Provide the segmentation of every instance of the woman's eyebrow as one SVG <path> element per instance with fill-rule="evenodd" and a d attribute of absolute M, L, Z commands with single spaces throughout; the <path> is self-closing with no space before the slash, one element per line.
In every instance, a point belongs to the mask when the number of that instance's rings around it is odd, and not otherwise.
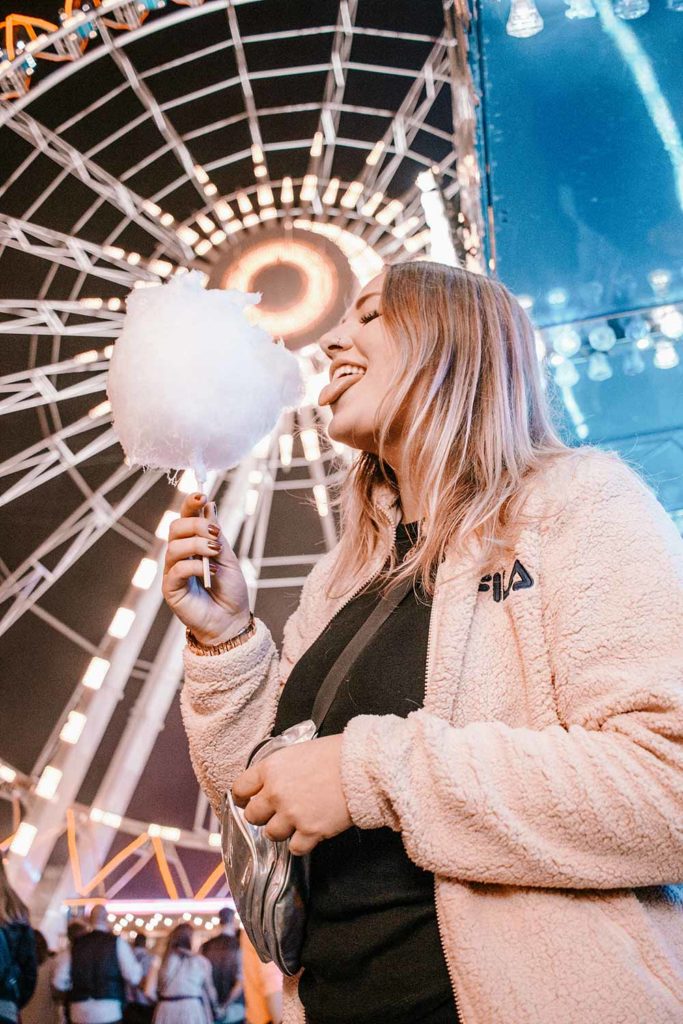
<path fill-rule="evenodd" d="M 373 293 L 368 293 L 358 298 L 353 306 L 357 311 L 363 303 L 368 299 L 372 297 L 378 296 L 381 294 L 378 292 L 371 292 Z"/>

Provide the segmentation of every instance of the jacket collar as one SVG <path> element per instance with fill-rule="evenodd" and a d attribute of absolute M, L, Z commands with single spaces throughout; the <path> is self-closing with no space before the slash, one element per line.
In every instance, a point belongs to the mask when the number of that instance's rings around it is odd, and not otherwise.
<path fill-rule="evenodd" d="M 391 526 L 395 528 L 402 519 L 402 513 L 399 496 L 393 487 L 381 481 L 374 484 L 372 495 L 372 501 L 375 508 L 380 511 Z M 448 548 L 437 578 L 441 584 L 455 576 L 468 578 L 477 573 L 476 562 L 476 549 L 469 553 L 456 556 Z"/>
<path fill-rule="evenodd" d="M 387 483 L 380 481 L 374 485 L 372 493 L 372 502 L 375 508 L 383 512 L 385 516 L 391 524 L 395 526 L 401 519 L 401 512 L 399 496 L 393 488 Z"/>

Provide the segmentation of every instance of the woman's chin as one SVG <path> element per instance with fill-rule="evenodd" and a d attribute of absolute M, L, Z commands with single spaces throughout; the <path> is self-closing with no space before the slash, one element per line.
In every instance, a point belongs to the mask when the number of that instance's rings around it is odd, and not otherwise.
<path fill-rule="evenodd" d="M 365 443 L 359 436 L 353 424 L 349 425 L 345 424 L 343 414 L 335 415 L 333 409 L 333 417 L 329 422 L 326 429 L 330 439 L 354 449 L 365 450 Z"/>
<path fill-rule="evenodd" d="M 343 426 L 339 421 L 339 417 L 335 415 L 333 408 L 332 411 L 332 417 L 329 422 L 327 428 L 327 432 L 330 438 L 340 443 L 347 444 L 349 443 L 347 434 L 348 432 L 344 430 Z"/>

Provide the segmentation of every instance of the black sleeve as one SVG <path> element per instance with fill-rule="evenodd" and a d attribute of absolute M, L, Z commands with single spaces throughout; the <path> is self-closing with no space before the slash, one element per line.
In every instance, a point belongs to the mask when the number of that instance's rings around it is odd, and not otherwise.
<path fill-rule="evenodd" d="M 35 990 L 37 981 L 37 962 L 35 936 L 33 929 L 27 925 L 20 925 L 17 929 L 16 943 L 14 949 L 15 960 L 19 969 L 19 1008 L 24 1007 L 31 998 Z"/>

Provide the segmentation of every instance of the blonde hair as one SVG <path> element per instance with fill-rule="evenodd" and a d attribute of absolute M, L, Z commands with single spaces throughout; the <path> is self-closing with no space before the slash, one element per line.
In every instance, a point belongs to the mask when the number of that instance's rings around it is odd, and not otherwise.
<path fill-rule="evenodd" d="M 410 467 L 413 490 L 424 497 L 424 519 L 419 526 L 417 542 L 398 568 L 394 550 L 378 581 L 386 592 L 411 575 L 432 596 L 436 571 L 448 545 L 464 551 L 476 543 L 483 570 L 512 545 L 514 527 L 521 522 L 521 510 L 532 475 L 551 460 L 572 453 L 553 428 L 537 358 L 533 328 L 522 307 L 501 283 L 465 270 L 431 262 L 409 262 L 387 268 L 380 301 L 385 329 L 398 350 L 398 367 L 377 410 L 375 425 L 378 453 L 363 451 L 356 457 L 333 503 L 341 512 L 341 533 L 337 557 L 326 589 L 329 598 L 335 585 L 343 583 L 342 595 L 364 576 L 386 526 L 371 497 L 376 486 L 384 482 L 399 496 L 396 474 L 384 457 L 391 428 L 401 408 L 410 400 L 412 408 L 401 443 L 404 465 Z"/>

